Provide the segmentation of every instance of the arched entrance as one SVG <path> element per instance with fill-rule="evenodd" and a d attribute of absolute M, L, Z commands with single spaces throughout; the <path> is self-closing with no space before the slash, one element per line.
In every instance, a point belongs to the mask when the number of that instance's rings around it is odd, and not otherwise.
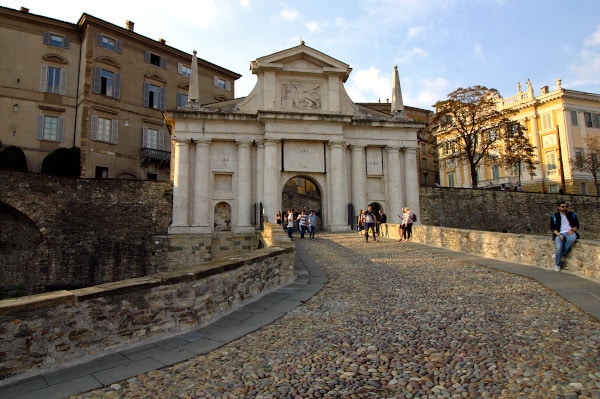
<path fill-rule="evenodd" d="M 310 211 L 314 210 L 317 216 L 317 228 L 321 230 L 322 224 L 322 203 L 321 192 L 316 182 L 309 177 L 295 176 L 287 181 L 282 190 L 282 213 L 285 214 L 288 209 L 292 209 L 297 213 L 299 213 L 303 210 Z"/>

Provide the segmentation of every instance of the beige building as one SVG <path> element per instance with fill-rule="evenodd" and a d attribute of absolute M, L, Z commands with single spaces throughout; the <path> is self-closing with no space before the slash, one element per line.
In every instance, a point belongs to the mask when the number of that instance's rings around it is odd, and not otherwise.
<path fill-rule="evenodd" d="M 478 171 L 478 187 L 496 189 L 503 187 L 511 191 L 520 181 L 525 191 L 557 193 L 561 190 L 570 194 L 597 195 L 592 175 L 575 167 L 572 161 L 580 159 L 590 150 L 587 146 L 588 138 L 600 138 L 600 95 L 596 94 L 564 89 L 561 85 L 561 81 L 557 80 L 554 89 L 545 86 L 536 94 L 529 79 L 524 90 L 519 83 L 516 94 L 502 99 L 500 107 L 515 110 L 516 114 L 512 118 L 526 127 L 530 142 L 535 148 L 535 157 L 538 163 L 533 174 L 526 170 L 505 170 L 502 166 L 493 164 L 481 164 Z M 440 162 L 441 185 L 455 187 L 471 187 L 468 166 L 455 162 Z"/>
<path fill-rule="evenodd" d="M 29 171 L 39 172 L 45 157 L 57 148 L 78 146 L 81 151 L 81 177 L 100 177 L 168 180 L 170 176 L 171 138 L 163 117 L 164 110 L 186 105 L 191 71 L 191 55 L 171 47 L 162 39 L 154 40 L 135 33 L 133 21 L 126 21 L 125 27 L 119 27 L 84 13 L 76 24 L 32 14 L 26 9 L 16 10 L 0 7 L 0 47 L 3 53 L 0 68 L 0 140 L 2 148 L 17 146 L 25 152 Z M 205 104 L 234 98 L 234 83 L 241 75 L 197 58 L 197 76 L 199 84 L 199 102 Z"/>

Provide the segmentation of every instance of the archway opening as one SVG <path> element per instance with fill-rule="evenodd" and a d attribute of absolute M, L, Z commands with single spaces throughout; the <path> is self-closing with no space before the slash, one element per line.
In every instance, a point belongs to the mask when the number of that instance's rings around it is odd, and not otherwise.
<path fill-rule="evenodd" d="M 317 216 L 317 228 L 321 230 L 323 217 L 322 212 L 322 199 L 321 192 L 315 181 L 308 177 L 297 176 L 288 180 L 284 186 L 282 192 L 282 214 L 284 214 L 290 209 L 294 210 L 295 215 L 299 214 L 303 210 L 309 212 L 314 210 Z"/>

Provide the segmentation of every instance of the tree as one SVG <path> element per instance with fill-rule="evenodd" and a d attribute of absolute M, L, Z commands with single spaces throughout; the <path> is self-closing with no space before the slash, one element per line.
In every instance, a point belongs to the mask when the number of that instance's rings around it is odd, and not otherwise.
<path fill-rule="evenodd" d="M 449 94 L 447 99 L 433 104 L 437 111 L 432 122 L 438 148 L 442 147 L 440 161 L 451 160 L 467 163 L 469 167 L 472 187 L 477 188 L 478 181 L 477 168 L 482 163 L 488 163 L 492 159 L 500 154 L 501 140 L 506 126 L 509 126 L 511 122 L 509 118 L 515 112 L 509 109 L 501 110 L 498 106 L 501 97 L 497 89 L 489 89 L 483 86 L 474 86 L 466 88 L 460 88 Z"/>
<path fill-rule="evenodd" d="M 600 143 L 600 137 L 588 137 L 585 141 L 585 145 L 580 158 L 579 156 L 574 159 L 571 159 L 571 164 L 575 170 L 576 169 L 591 174 L 594 180 L 594 184 L 596 189 L 596 196 L 600 196 Z"/>
<path fill-rule="evenodd" d="M 25 155 L 22 149 L 18 147 L 14 146 L 10 146 L 0 152 L 0 167 L 5 168 L 23 171 L 27 171 L 27 164 Z"/>
<path fill-rule="evenodd" d="M 504 166 L 507 171 L 517 170 L 518 177 L 518 181 L 521 182 L 521 173 L 523 166 L 533 177 L 535 169 L 535 165 L 540 162 L 536 160 L 535 151 L 536 146 L 532 146 L 526 133 L 526 128 L 518 122 L 514 121 L 504 127 L 504 150 L 499 160 Z"/>
<path fill-rule="evenodd" d="M 62 176 L 79 177 L 81 171 L 80 154 L 80 150 L 78 147 L 64 148 L 61 147 L 46 156 L 43 161 L 41 172 L 44 173 Z"/>

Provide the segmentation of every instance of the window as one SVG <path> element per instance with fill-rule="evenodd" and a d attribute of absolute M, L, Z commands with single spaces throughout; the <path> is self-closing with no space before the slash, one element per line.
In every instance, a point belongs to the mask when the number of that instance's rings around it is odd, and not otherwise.
<path fill-rule="evenodd" d="M 455 187 L 455 184 L 454 173 L 448 173 L 448 186 L 451 187 Z"/>
<path fill-rule="evenodd" d="M 600 115 L 595 113 L 585 112 L 584 115 L 585 122 L 585 126 L 588 127 L 599 128 L 600 126 Z"/>
<path fill-rule="evenodd" d="M 100 117 L 96 115 L 92 115 L 91 120 L 91 125 L 90 136 L 91 140 L 99 141 L 114 144 L 118 144 L 118 120 L 113 120 L 106 118 Z"/>
<path fill-rule="evenodd" d="M 546 168 L 548 172 L 555 172 L 557 169 L 557 165 L 556 154 L 553 150 L 552 152 L 547 152 L 546 155 Z"/>
<path fill-rule="evenodd" d="M 573 110 L 569 113 L 571 113 L 571 122 L 573 126 L 579 126 L 578 117 L 578 112 L 574 110 Z"/>
<path fill-rule="evenodd" d="M 559 190 L 559 186 L 556 184 L 553 184 L 549 185 L 549 193 L 556 194 L 558 194 Z"/>
<path fill-rule="evenodd" d="M 68 36 L 64 36 L 47 32 L 46 31 L 43 35 L 43 43 L 54 47 L 65 48 L 69 48 L 70 46 L 70 41 Z"/>
<path fill-rule="evenodd" d="M 59 68 L 46 65 L 41 65 L 40 82 L 40 91 L 43 92 L 54 93 L 64 95 L 66 95 L 67 70 L 63 68 Z"/>
<path fill-rule="evenodd" d="M 493 179 L 495 180 L 500 179 L 500 169 L 499 165 L 493 165 L 492 167 L 492 171 Z"/>
<path fill-rule="evenodd" d="M 180 63 L 178 63 L 178 73 L 182 75 L 187 77 L 191 77 L 191 67 L 186 66 Z"/>
<path fill-rule="evenodd" d="M 145 82 L 144 87 L 143 104 L 144 106 L 156 109 L 163 110 L 165 109 L 165 96 L 166 91 L 164 87 L 159 87 L 155 85 Z"/>
<path fill-rule="evenodd" d="M 550 112 L 541 115 L 542 125 L 542 130 L 545 130 L 553 128 L 552 115 Z"/>
<path fill-rule="evenodd" d="M 94 93 L 101 94 L 110 97 L 116 98 L 120 98 L 120 94 L 121 78 L 120 74 L 98 67 L 95 67 L 94 80 Z"/>
<path fill-rule="evenodd" d="M 575 165 L 577 169 L 582 169 L 583 167 L 583 157 L 582 148 L 576 148 L 575 151 Z"/>
<path fill-rule="evenodd" d="M 584 195 L 588 195 L 587 184 L 585 183 L 581 183 L 580 186 L 580 194 Z"/>
<path fill-rule="evenodd" d="M 122 43 L 121 41 L 110 38 L 100 33 L 96 33 L 96 45 L 119 53 L 122 53 Z"/>
<path fill-rule="evenodd" d="M 155 173 L 147 173 L 147 180 L 158 180 L 158 175 Z"/>
<path fill-rule="evenodd" d="M 108 168 L 106 167 L 96 166 L 95 171 L 95 178 L 108 178 Z"/>
<path fill-rule="evenodd" d="M 183 93 L 179 93 L 178 91 L 177 95 L 177 99 L 176 102 L 177 102 L 176 106 L 179 107 L 184 107 L 187 105 L 188 99 L 188 95 Z"/>
<path fill-rule="evenodd" d="M 214 86 L 220 88 L 224 90 L 231 91 L 231 82 L 225 80 L 216 76 L 214 78 Z"/>
<path fill-rule="evenodd" d="M 147 63 L 158 66 L 164 69 L 168 68 L 167 67 L 167 59 L 158 55 L 155 54 L 148 51 L 145 51 L 144 55 L 144 59 L 145 63 Z"/>
<path fill-rule="evenodd" d="M 158 129 L 143 127 L 143 140 L 142 147 L 150 149 L 163 150 L 164 148 L 164 132 Z"/>
<path fill-rule="evenodd" d="M 64 142 L 64 118 L 56 116 L 52 116 L 41 114 L 38 117 L 37 126 L 37 130 L 36 135 L 38 140 L 58 142 Z"/>

